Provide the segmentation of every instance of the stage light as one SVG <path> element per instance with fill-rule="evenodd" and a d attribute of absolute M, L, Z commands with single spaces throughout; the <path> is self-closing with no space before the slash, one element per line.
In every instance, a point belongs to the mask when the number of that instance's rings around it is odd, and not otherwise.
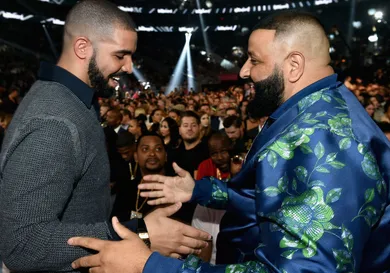
<path fill-rule="evenodd" d="M 202 55 L 206 55 L 207 53 L 208 52 L 201 50 L 203 51 L 200 51 L 201 56 Z"/>
<path fill-rule="evenodd" d="M 374 18 L 378 20 L 384 19 L 383 18 L 383 12 L 381 11 L 376 11 L 374 15 Z"/>
<path fill-rule="evenodd" d="M 378 41 L 378 35 L 376 34 L 374 34 L 368 37 L 368 39 L 369 41 L 374 43 Z"/>
<path fill-rule="evenodd" d="M 368 15 L 373 16 L 375 15 L 376 11 L 376 9 L 372 8 L 368 10 Z"/>
<path fill-rule="evenodd" d="M 206 52 L 209 54 L 211 53 L 211 49 L 209 41 L 205 28 L 206 25 L 204 21 L 203 16 L 202 14 L 199 14 L 199 16 L 201 27 L 202 34 L 204 42 Z M 197 9 L 201 9 L 200 0 L 196 0 Z"/>
<path fill-rule="evenodd" d="M 360 29 L 362 26 L 362 22 L 360 21 L 354 21 L 353 23 L 353 27 L 357 29 Z"/>
<path fill-rule="evenodd" d="M 211 8 L 212 8 L 213 4 L 210 0 L 207 0 L 205 3 L 206 7 Z"/>
<path fill-rule="evenodd" d="M 188 89 L 190 92 L 191 88 L 194 92 L 196 90 L 195 83 L 193 67 L 191 53 L 190 47 L 188 45 L 187 48 L 187 53 L 186 51 L 187 59 L 187 77 Z M 192 37 L 190 36 L 186 39 L 190 39 Z"/>
<path fill-rule="evenodd" d="M 138 67 L 134 65 L 134 62 L 133 64 L 133 68 L 132 70 L 134 75 L 139 82 L 141 82 L 141 84 L 145 82 L 146 82 L 146 80 L 142 73 L 141 73 L 139 69 L 136 68 Z"/>
<path fill-rule="evenodd" d="M 181 84 L 183 77 L 183 72 L 187 55 L 187 51 L 190 50 L 190 41 L 192 34 L 193 33 L 186 33 L 185 36 L 186 37 L 186 41 L 180 56 L 170 80 L 165 93 L 168 94 L 170 93 Z"/>

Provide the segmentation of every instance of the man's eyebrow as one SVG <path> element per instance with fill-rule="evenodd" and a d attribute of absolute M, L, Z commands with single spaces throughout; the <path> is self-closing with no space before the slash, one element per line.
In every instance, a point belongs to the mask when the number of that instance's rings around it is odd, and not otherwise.
<path fill-rule="evenodd" d="M 115 54 L 120 54 L 129 55 L 133 55 L 133 51 L 124 49 L 122 50 L 115 51 Z"/>

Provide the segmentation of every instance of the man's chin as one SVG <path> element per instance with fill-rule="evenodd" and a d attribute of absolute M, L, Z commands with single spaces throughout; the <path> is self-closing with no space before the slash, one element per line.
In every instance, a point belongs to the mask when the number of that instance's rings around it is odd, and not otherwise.
<path fill-rule="evenodd" d="M 161 173 L 161 171 L 165 168 L 160 166 L 152 167 L 145 166 L 146 171 L 150 174 L 157 174 Z"/>

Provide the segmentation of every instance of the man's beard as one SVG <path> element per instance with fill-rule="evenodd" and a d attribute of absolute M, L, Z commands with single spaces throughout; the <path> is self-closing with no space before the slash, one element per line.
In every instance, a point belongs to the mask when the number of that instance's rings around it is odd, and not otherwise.
<path fill-rule="evenodd" d="M 283 103 L 284 91 L 284 78 L 282 72 L 276 65 L 272 73 L 267 79 L 254 83 L 255 89 L 255 96 L 253 100 L 247 105 L 247 110 L 249 117 L 254 118 L 260 118 L 264 117 L 269 116 Z"/>
<path fill-rule="evenodd" d="M 195 143 L 199 138 L 199 136 L 195 136 L 197 137 L 189 138 L 185 139 L 184 141 L 188 143 L 189 144 Z"/>
<path fill-rule="evenodd" d="M 96 53 L 95 51 L 89 63 L 88 70 L 88 74 L 91 85 L 91 86 L 94 90 L 97 96 L 103 98 L 109 98 L 113 96 L 115 92 L 115 90 L 113 87 L 109 86 L 109 79 L 113 76 L 111 75 L 106 79 L 103 74 L 99 69 L 96 62 Z"/>

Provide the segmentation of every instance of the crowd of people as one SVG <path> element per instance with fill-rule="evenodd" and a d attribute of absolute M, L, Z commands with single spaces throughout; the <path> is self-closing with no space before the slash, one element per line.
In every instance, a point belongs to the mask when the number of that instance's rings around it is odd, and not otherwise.
<path fill-rule="evenodd" d="M 319 272 L 331 268 L 344 272 L 355 272 L 355 266 L 371 269 L 376 253 L 361 255 L 367 241 L 373 245 L 378 236 L 370 230 L 387 225 L 380 220 L 388 203 L 386 199 L 388 167 L 376 158 L 388 159 L 388 144 L 373 120 L 390 140 L 390 89 L 384 72 L 378 69 L 370 84 L 348 76 L 341 85 L 329 64 L 329 45 L 323 42 L 326 36 L 320 23 L 311 15 L 295 13 L 273 17 L 279 24 L 267 21 L 254 30 L 249 41 L 249 58 L 239 74 L 248 82 L 231 86 L 227 91 L 189 90 L 179 87 L 171 92 L 134 89 L 129 82 L 123 90 L 122 73 L 131 73 L 130 58 L 137 45 L 135 26 L 127 14 L 105 1 L 83 0 L 71 11 L 65 27 L 64 50 L 57 65 L 42 64 L 37 81 L 25 95 L 26 83 L 12 79 L 15 84 L 2 84 L 0 102 L 0 118 L 2 150 L 0 161 L 1 180 L 0 189 L 0 224 L 2 229 L 0 246 L 1 254 L 11 269 L 22 271 L 72 271 L 70 262 L 92 253 L 89 249 L 96 250 L 87 262 L 76 261 L 71 266 L 99 268 L 104 259 L 90 263 L 95 255 L 110 255 L 89 242 L 69 238 L 77 236 L 96 237 L 103 240 L 137 243 L 127 232 L 132 229 L 155 254 L 141 247 L 134 247 L 134 257 L 148 256 L 149 262 L 134 266 L 134 271 L 146 267 L 145 272 L 180 272 L 168 270 L 190 270 L 194 272 L 263 272 L 295 270 L 301 266 L 308 268 L 315 262 Z M 263 54 L 274 60 L 281 60 L 266 45 L 279 42 L 280 37 L 272 33 L 281 26 L 281 36 L 302 51 L 291 50 L 285 73 L 278 66 L 262 68 L 255 57 Z M 102 54 L 111 49 L 116 60 L 101 66 Z M 358 210 L 356 218 L 344 215 L 339 204 Z M 97 39 L 103 34 L 114 33 L 118 42 L 107 45 L 107 39 Z M 106 22 L 113 31 L 93 27 L 101 21 Z M 101 48 L 95 49 L 87 39 L 95 40 Z M 290 26 L 297 36 L 282 31 Z M 116 96 L 107 97 L 107 92 L 117 89 Z M 186 260 L 168 260 L 159 254 Z M 309 40 L 303 44 L 295 38 L 299 36 Z M 115 261 L 128 254 L 119 251 Z M 324 249 L 328 242 L 338 249 Z M 362 187 L 356 190 L 353 185 L 362 181 Z M 6 208 L 7 202 L 15 202 L 12 209 Z M 224 225 L 225 233 L 219 234 L 220 225 Z M 213 268 L 204 262 L 221 265 Z M 292 262 L 294 254 L 301 263 Z M 117 18 L 114 25 L 108 18 Z M 115 217 L 111 225 L 108 216 Z"/>

